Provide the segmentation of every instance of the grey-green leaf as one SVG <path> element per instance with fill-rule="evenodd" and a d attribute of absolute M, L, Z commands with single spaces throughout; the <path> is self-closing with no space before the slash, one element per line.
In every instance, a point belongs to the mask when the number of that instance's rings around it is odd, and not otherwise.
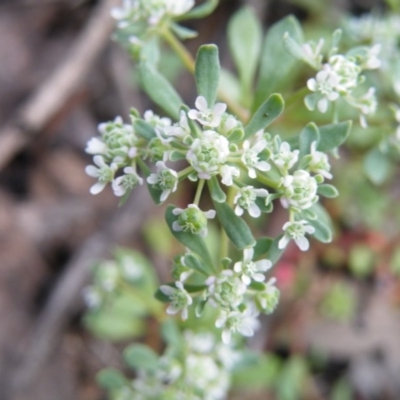
<path fill-rule="evenodd" d="M 142 344 L 135 344 L 126 348 L 123 353 L 124 358 L 129 367 L 142 370 L 153 371 L 157 369 L 159 361 L 158 355 L 151 349 L 147 346 Z"/>
<path fill-rule="evenodd" d="M 205 97 L 209 108 L 212 108 L 216 99 L 218 89 L 220 74 L 220 67 L 218 49 L 217 45 L 210 44 L 208 45 L 204 45 L 199 48 L 196 59 L 195 70 L 195 75 L 197 90 L 199 95 Z"/>
<path fill-rule="evenodd" d="M 344 143 L 348 136 L 349 135 L 352 123 L 351 121 L 347 121 L 334 124 L 326 125 L 319 127 L 320 139 L 318 146 L 318 150 L 324 152 L 332 151 L 343 143 Z"/>
<path fill-rule="evenodd" d="M 318 186 L 318 194 L 328 198 L 334 198 L 338 196 L 339 194 L 339 193 L 335 186 L 328 184 L 322 184 Z"/>
<path fill-rule="evenodd" d="M 300 159 L 305 155 L 309 154 L 310 153 L 311 145 L 314 141 L 318 143 L 320 138 L 319 130 L 315 123 L 311 122 L 311 123 L 307 124 L 303 130 L 301 132 L 299 136 L 299 148 L 300 152 L 299 159 Z"/>
<path fill-rule="evenodd" d="M 185 14 L 181 17 L 176 19 L 200 19 L 205 17 L 209 15 L 214 11 L 218 4 L 218 0 L 206 0 L 205 2 L 189 11 L 189 12 Z"/>
<path fill-rule="evenodd" d="M 326 211 L 320 204 L 317 203 L 307 210 L 312 212 L 316 215 L 316 219 L 308 219 L 309 224 L 315 228 L 313 235 L 316 239 L 324 243 L 328 243 L 332 241 L 332 234 L 333 228 L 331 219 L 329 215 Z"/>
<path fill-rule="evenodd" d="M 373 148 L 366 156 L 363 161 L 363 165 L 365 173 L 368 177 L 374 184 L 379 185 L 385 182 L 392 172 L 393 168 L 388 156 L 384 154 L 377 148 Z"/>
<path fill-rule="evenodd" d="M 167 113 L 175 119 L 179 119 L 179 112 L 181 105 L 183 102 L 181 98 L 167 79 L 162 75 L 152 66 L 144 61 L 139 64 L 139 73 L 143 89 L 148 94 L 152 101 L 162 108 Z"/>
<path fill-rule="evenodd" d="M 242 91 L 242 100 L 244 100 L 244 104 L 249 103 L 252 84 L 258 63 L 262 41 L 262 28 L 259 19 L 252 8 L 245 6 L 235 13 L 231 19 L 228 26 L 228 42 L 233 59 L 240 79 Z"/>
<path fill-rule="evenodd" d="M 207 182 L 208 186 L 212 199 L 216 201 L 217 202 L 221 203 L 226 201 L 226 195 L 220 186 L 218 179 L 214 176 L 212 176 Z"/>
<path fill-rule="evenodd" d="M 198 272 L 203 275 L 207 276 L 207 277 L 213 274 L 214 272 L 210 266 L 191 253 L 184 255 L 184 258 L 185 266 Z"/>
<path fill-rule="evenodd" d="M 251 136 L 260 130 L 265 128 L 271 124 L 282 113 L 284 109 L 284 101 L 281 95 L 276 93 L 270 95 L 266 101 L 259 107 L 252 117 L 248 124 L 245 128 L 245 139 Z"/>
<path fill-rule="evenodd" d="M 201 257 L 205 263 L 209 265 L 212 270 L 215 270 L 215 268 L 210 255 L 208 251 L 207 247 L 203 239 L 198 235 L 193 234 L 189 232 L 178 231 L 174 231 L 172 227 L 173 223 L 177 218 L 172 212 L 175 207 L 171 205 L 167 207 L 165 216 L 166 220 L 171 232 L 179 242 L 180 242 L 185 246 Z"/>
<path fill-rule="evenodd" d="M 133 124 L 136 133 L 140 136 L 149 141 L 153 138 L 156 137 L 156 133 L 153 127 L 145 121 L 140 119 L 137 119 Z"/>
<path fill-rule="evenodd" d="M 259 76 L 256 91 L 256 97 L 253 105 L 253 109 L 257 109 L 267 96 L 274 92 L 280 92 L 284 89 L 290 75 L 295 65 L 298 61 L 286 50 L 283 44 L 286 32 L 290 35 L 292 39 L 300 43 L 304 41 L 301 26 L 294 16 L 288 16 L 271 26 L 266 35 L 262 51 Z"/>
<path fill-rule="evenodd" d="M 100 386 L 104 388 L 109 390 L 113 390 L 121 388 L 127 384 L 127 380 L 121 372 L 115 369 L 111 368 L 107 368 L 100 371 L 96 376 L 96 380 Z"/>
<path fill-rule="evenodd" d="M 254 238 L 250 229 L 243 219 L 236 215 L 232 209 L 225 203 L 219 203 L 214 200 L 214 206 L 218 217 L 227 235 L 237 249 L 242 250 L 247 247 L 252 247 L 256 244 L 256 240 Z"/>

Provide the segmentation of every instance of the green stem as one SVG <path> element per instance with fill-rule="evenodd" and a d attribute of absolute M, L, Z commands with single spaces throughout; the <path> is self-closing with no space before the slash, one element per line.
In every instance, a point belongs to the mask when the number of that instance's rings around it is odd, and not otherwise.
<path fill-rule="evenodd" d="M 309 91 L 307 87 L 305 87 L 300 89 L 293 94 L 286 100 L 285 101 L 285 107 L 286 109 L 294 104 L 299 100 L 303 98 L 308 92 Z"/>
<path fill-rule="evenodd" d="M 191 166 L 189 166 L 179 172 L 178 173 L 178 178 L 181 180 L 185 178 L 193 171 L 193 167 Z"/>
<path fill-rule="evenodd" d="M 229 239 L 223 227 L 221 226 L 220 247 L 219 260 L 221 260 L 229 256 Z M 226 199 L 227 204 L 231 207 L 233 207 L 233 201 L 235 193 L 235 190 L 230 186 L 227 192 L 227 201 Z"/>
<path fill-rule="evenodd" d="M 198 206 L 200 201 L 201 195 L 204 187 L 205 181 L 205 179 L 200 179 L 199 183 L 198 184 L 195 196 L 194 203 L 194 204 Z"/>
<path fill-rule="evenodd" d="M 265 185 L 273 188 L 276 189 L 279 187 L 279 184 L 275 181 L 271 179 L 270 179 L 266 176 L 265 175 L 257 174 L 257 180 Z"/>
<path fill-rule="evenodd" d="M 175 52 L 181 60 L 183 64 L 190 73 L 194 75 L 195 73 L 195 61 L 190 53 L 175 36 L 170 30 L 164 29 L 161 34 L 165 40 Z M 228 108 L 244 123 L 248 121 L 249 117 L 249 112 L 232 100 L 228 94 L 221 89 L 218 89 L 218 96 L 220 100 L 227 104 Z"/>

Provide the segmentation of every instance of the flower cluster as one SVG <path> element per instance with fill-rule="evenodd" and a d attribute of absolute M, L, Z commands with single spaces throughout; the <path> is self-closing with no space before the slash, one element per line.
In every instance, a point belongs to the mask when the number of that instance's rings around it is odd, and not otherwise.
<path fill-rule="evenodd" d="M 136 378 L 128 384 L 119 388 L 115 398 L 126 399 L 167 400 L 171 399 L 192 400 L 221 400 L 226 399 L 231 380 L 231 372 L 236 362 L 240 360 L 240 353 L 218 340 L 210 332 L 200 332 L 184 331 L 179 349 L 172 345 L 167 347 L 163 355 L 158 358 L 157 367 L 138 369 Z"/>

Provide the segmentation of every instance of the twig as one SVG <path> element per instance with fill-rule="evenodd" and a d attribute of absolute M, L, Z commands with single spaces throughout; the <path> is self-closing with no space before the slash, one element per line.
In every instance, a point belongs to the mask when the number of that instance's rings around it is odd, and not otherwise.
<path fill-rule="evenodd" d="M 64 61 L 27 101 L 21 108 L 14 119 L 15 122 L 8 125 L 0 136 L 0 171 L 17 152 L 27 144 L 55 118 L 66 102 L 77 90 L 88 74 L 97 58 L 109 40 L 114 24 L 110 14 L 110 9 L 118 4 L 118 0 L 103 0 L 93 14 L 84 30 L 68 53 Z"/>
<path fill-rule="evenodd" d="M 21 361 L 19 370 L 14 374 L 13 390 L 17 392 L 29 389 L 29 385 L 33 382 L 53 350 L 59 342 L 62 330 L 67 323 L 71 315 L 77 312 L 81 306 L 81 290 L 89 280 L 93 263 L 109 255 L 113 246 L 124 238 L 131 236 L 139 227 L 148 215 L 152 204 L 149 200 L 147 192 L 143 186 L 141 190 L 137 189 L 125 206 L 117 210 L 113 217 L 107 221 L 103 230 L 95 234 L 84 242 L 80 249 L 66 267 L 64 272 L 37 321 L 34 331 L 26 350 L 26 354 Z"/>

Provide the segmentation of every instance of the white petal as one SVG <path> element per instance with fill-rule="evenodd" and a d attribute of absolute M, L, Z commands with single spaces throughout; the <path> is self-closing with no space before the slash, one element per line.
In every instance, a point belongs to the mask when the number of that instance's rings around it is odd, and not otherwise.
<path fill-rule="evenodd" d="M 94 195 L 98 194 L 99 193 L 105 188 L 106 184 L 107 183 L 96 182 L 90 189 L 90 193 Z"/>
<path fill-rule="evenodd" d="M 166 313 L 169 315 L 173 315 L 179 312 L 180 310 L 172 305 L 169 305 L 167 309 L 166 308 Z"/>
<path fill-rule="evenodd" d="M 244 210 L 238 205 L 234 208 L 236 209 L 234 210 L 236 215 L 240 216 L 243 215 Z"/>
<path fill-rule="evenodd" d="M 177 221 L 174 221 L 172 225 L 172 229 L 177 232 L 182 231 L 182 228 Z"/>
<path fill-rule="evenodd" d="M 249 337 L 254 335 L 254 331 L 253 328 L 248 325 L 242 325 L 238 327 L 238 331 L 244 336 Z"/>
<path fill-rule="evenodd" d="M 207 219 L 213 219 L 215 217 L 216 213 L 216 211 L 214 210 L 209 210 L 207 211 L 202 213 L 206 216 Z"/>
<path fill-rule="evenodd" d="M 208 105 L 206 100 L 205 97 L 201 96 L 198 96 L 196 99 L 195 104 L 196 108 L 200 111 L 206 111 L 208 109 Z"/>
<path fill-rule="evenodd" d="M 94 162 L 97 166 L 102 167 L 107 166 L 102 156 L 98 155 L 97 155 L 93 157 L 93 160 Z"/>
<path fill-rule="evenodd" d="M 249 248 L 245 248 L 243 254 L 244 252 L 243 260 L 246 261 L 251 261 L 253 257 L 254 251 L 255 250 L 251 247 Z"/>
<path fill-rule="evenodd" d="M 167 296 L 171 296 L 175 291 L 176 289 L 170 286 L 166 285 L 162 285 L 160 288 L 160 291 Z"/>
<path fill-rule="evenodd" d="M 309 242 L 307 238 L 303 236 L 304 237 L 302 237 L 295 239 L 295 243 L 296 243 L 300 250 L 304 251 L 308 250 L 309 246 Z"/>
<path fill-rule="evenodd" d="M 92 177 L 97 178 L 99 175 L 99 169 L 92 165 L 90 165 L 85 168 L 85 170 L 86 174 Z"/>
<path fill-rule="evenodd" d="M 151 184 L 156 184 L 158 181 L 158 175 L 156 173 L 152 173 L 151 175 L 147 177 L 147 182 Z"/>
<path fill-rule="evenodd" d="M 321 113 L 325 113 L 327 111 L 328 107 L 328 100 L 325 98 L 323 98 L 318 101 L 318 106 L 317 104 L 318 109 Z"/>
<path fill-rule="evenodd" d="M 286 247 L 290 240 L 289 239 L 285 234 L 280 240 L 278 244 L 278 248 L 280 249 L 284 249 Z"/>
<path fill-rule="evenodd" d="M 264 161 L 261 161 L 259 162 L 254 166 L 261 171 L 269 171 L 271 168 L 270 164 L 268 162 Z"/>
<path fill-rule="evenodd" d="M 253 191 L 256 195 L 258 197 L 266 197 L 270 194 L 269 193 L 266 189 L 254 189 Z"/>
<path fill-rule="evenodd" d="M 193 120 L 194 120 L 198 119 L 201 114 L 197 111 L 192 109 L 193 110 L 189 110 L 188 115 L 189 118 Z"/>
<path fill-rule="evenodd" d="M 317 83 L 315 79 L 313 78 L 312 78 L 307 81 L 307 87 L 312 91 L 316 91 L 317 89 Z"/>
<path fill-rule="evenodd" d="M 171 192 L 171 190 L 169 189 L 165 190 L 161 193 L 160 199 L 160 202 L 164 202 L 167 198 Z"/>
<path fill-rule="evenodd" d="M 255 263 L 257 267 L 257 270 L 265 272 L 266 271 L 272 267 L 272 263 L 271 261 L 267 259 L 263 259 L 256 262 Z"/>
<path fill-rule="evenodd" d="M 258 204 L 253 203 L 249 205 L 248 211 L 250 216 L 254 218 L 258 218 L 261 214 L 261 210 L 260 209 L 257 205 Z"/>
<path fill-rule="evenodd" d="M 222 115 L 226 110 L 227 109 L 227 105 L 224 103 L 216 103 L 213 109 L 214 114 L 218 115 Z"/>
<path fill-rule="evenodd" d="M 227 329 L 222 332 L 222 339 L 223 343 L 228 344 L 230 343 L 231 337 L 231 332 Z"/>

